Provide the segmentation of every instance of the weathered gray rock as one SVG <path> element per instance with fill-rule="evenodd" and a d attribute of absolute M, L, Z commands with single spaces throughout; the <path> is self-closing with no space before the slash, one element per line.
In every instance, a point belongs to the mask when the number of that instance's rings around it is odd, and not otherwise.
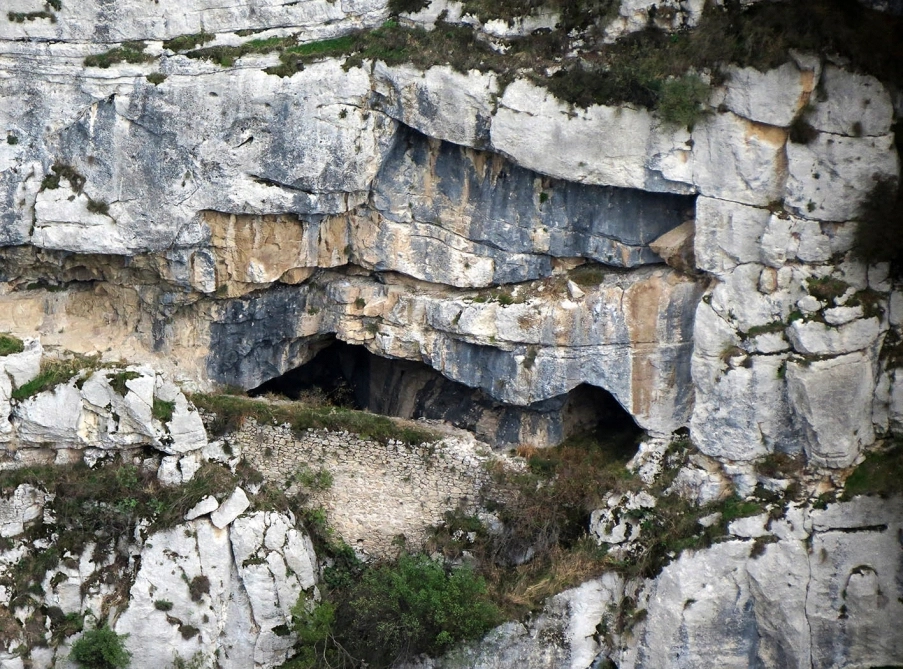
<path fill-rule="evenodd" d="M 423 71 L 410 66 L 388 66 L 379 60 L 373 67 L 374 90 L 381 97 L 377 103 L 378 107 L 389 116 L 431 137 L 457 144 L 479 148 L 488 146 L 491 117 L 495 109 L 494 100 L 498 93 L 497 76 L 493 73 L 484 74 L 474 71 L 464 75 L 447 66 L 439 66 Z"/>
<path fill-rule="evenodd" d="M 871 137 L 847 137 L 820 133 L 814 140 L 807 144 L 787 143 L 787 164 L 788 176 L 783 196 L 785 205 L 794 209 L 800 216 L 828 221 L 846 221 L 855 219 L 859 214 L 861 206 L 874 183 L 875 178 L 895 178 L 900 167 L 896 152 L 891 149 L 894 140 L 890 134 Z"/>
<path fill-rule="evenodd" d="M 607 389 L 635 418 L 640 425 L 656 433 L 668 434 L 685 422 L 691 401 L 689 384 L 675 379 L 687 379 L 690 326 L 700 290 L 695 282 L 669 269 L 650 268 L 628 275 L 608 274 L 598 286 L 588 285 L 585 297 L 575 303 L 548 291 L 542 284 L 520 286 L 524 300 L 516 299 L 509 305 L 462 296 L 451 302 L 440 294 L 412 294 L 406 288 L 359 278 L 328 280 L 328 293 L 303 287 L 282 290 L 230 302 L 219 311 L 212 327 L 208 374 L 221 382 L 253 387 L 310 359 L 313 352 L 296 344 L 313 334 L 335 332 L 340 339 L 363 344 L 379 356 L 423 360 L 452 380 L 480 389 L 497 400 L 522 406 L 561 395 L 584 382 Z M 382 318 L 376 336 L 365 330 L 359 315 Z M 666 339 L 666 346 L 635 346 L 628 342 L 651 342 Z M 532 365 L 524 365 L 529 346 L 537 347 Z M 565 357 L 558 355 L 564 340 L 573 351 Z M 644 391 L 634 391 L 634 380 L 641 383 Z M 358 297 L 366 306 L 356 308 Z"/>
<path fill-rule="evenodd" d="M 795 422 L 805 437 L 803 444 L 808 458 L 813 464 L 829 467 L 847 467 L 855 461 L 863 447 L 870 445 L 874 440 L 871 413 L 871 403 L 874 387 L 872 362 L 867 354 L 859 352 L 827 359 L 802 363 L 788 361 L 786 374 L 789 399 L 794 412 Z"/>
<path fill-rule="evenodd" d="M 819 90 L 814 97 L 815 104 L 811 113 L 807 113 L 805 119 L 815 128 L 823 132 L 856 137 L 885 135 L 889 132 L 893 116 L 893 108 L 890 96 L 887 90 L 878 80 L 871 76 L 853 73 L 832 65 L 827 65 L 822 74 L 819 84 Z"/>
<path fill-rule="evenodd" d="M 835 327 L 831 327 L 817 321 L 796 320 L 789 326 L 788 333 L 791 341 L 798 352 L 811 355 L 838 355 L 862 350 L 871 347 L 876 341 L 881 331 L 878 318 L 873 317 L 868 319 L 858 319 Z"/>
<path fill-rule="evenodd" d="M 219 506 L 219 503 L 214 496 L 207 496 L 199 502 L 186 513 L 184 517 L 187 521 L 193 520 L 201 516 L 206 515 L 216 510 Z"/>
<path fill-rule="evenodd" d="M 242 488 L 237 487 L 233 492 L 211 515 L 211 521 L 213 525 L 220 529 L 224 528 L 231 523 L 246 510 L 250 507 L 250 502 Z"/>
<path fill-rule="evenodd" d="M 756 122 L 776 126 L 787 127 L 806 104 L 810 95 L 819 79 L 817 71 L 801 69 L 794 62 L 789 62 L 777 68 L 763 72 L 751 67 L 742 68 L 734 66 L 728 68 L 728 81 L 724 105 L 737 115 Z"/>
<path fill-rule="evenodd" d="M 29 484 L 20 484 L 15 489 L 10 497 L 0 497 L 0 537 L 6 538 L 16 536 L 22 533 L 30 522 L 42 517 L 45 505 L 54 499 L 55 495 L 46 492 Z"/>

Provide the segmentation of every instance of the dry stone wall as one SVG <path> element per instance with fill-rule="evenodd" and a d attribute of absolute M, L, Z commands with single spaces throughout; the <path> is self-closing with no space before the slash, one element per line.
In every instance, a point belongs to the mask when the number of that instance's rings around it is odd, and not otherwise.
<path fill-rule="evenodd" d="M 483 488 L 492 483 L 490 467 L 500 456 L 491 454 L 485 446 L 463 434 L 448 437 L 438 442 L 413 446 L 394 440 L 384 443 L 363 439 L 351 433 L 312 429 L 298 435 L 288 425 L 264 425 L 248 418 L 241 429 L 224 438 L 235 454 L 239 453 L 270 482 L 285 485 L 289 491 L 310 492 L 309 506 L 324 508 L 330 526 L 351 546 L 366 554 L 379 557 L 397 554 L 402 537 L 407 548 L 419 548 L 427 537 L 430 526 L 443 522 L 445 512 L 459 509 L 471 513 L 476 512 Z M 321 490 L 304 485 L 303 477 L 326 471 L 332 483 Z"/>

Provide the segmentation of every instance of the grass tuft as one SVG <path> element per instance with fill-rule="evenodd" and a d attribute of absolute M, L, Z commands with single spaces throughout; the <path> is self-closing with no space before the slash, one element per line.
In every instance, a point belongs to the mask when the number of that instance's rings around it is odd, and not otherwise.
<path fill-rule="evenodd" d="M 24 344 L 22 340 L 12 335 L 0 333 L 0 357 L 20 353 L 24 351 Z"/>
<path fill-rule="evenodd" d="M 887 497 L 903 494 L 903 437 L 897 437 L 886 451 L 869 453 L 863 462 L 852 473 L 846 480 L 842 497 L 843 500 L 849 500 L 858 495 L 877 495 L 881 497 Z"/>
<path fill-rule="evenodd" d="M 115 64 L 124 62 L 132 64 L 137 64 L 155 61 L 154 57 L 144 52 L 146 45 L 143 41 L 134 41 L 132 42 L 124 42 L 121 46 L 114 48 L 102 53 L 89 56 L 84 59 L 85 66 L 106 69 Z"/>
<path fill-rule="evenodd" d="M 231 395 L 198 393 L 190 398 L 197 407 L 217 416 L 208 429 L 216 436 L 237 429 L 245 418 L 254 418 L 258 423 L 277 424 L 290 424 L 296 432 L 305 432 L 308 428 L 351 432 L 365 439 L 384 442 L 392 439 L 415 445 L 439 440 L 441 436 L 431 431 L 406 425 L 381 415 L 334 406 L 311 406 L 298 403 L 272 403 Z"/>

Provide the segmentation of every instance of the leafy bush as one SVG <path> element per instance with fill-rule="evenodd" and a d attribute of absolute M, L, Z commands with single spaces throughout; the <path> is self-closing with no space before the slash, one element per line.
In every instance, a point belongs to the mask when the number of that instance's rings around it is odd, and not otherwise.
<path fill-rule="evenodd" d="M 111 387 L 116 393 L 123 397 L 128 393 L 127 382 L 141 377 L 141 374 L 133 371 L 119 371 L 109 376 L 108 380 Z"/>
<path fill-rule="evenodd" d="M 205 575 L 196 575 L 188 584 L 191 600 L 195 602 L 200 602 L 204 594 L 209 594 L 210 590 L 210 579 Z"/>
<path fill-rule="evenodd" d="M 661 88 L 659 100 L 657 106 L 662 119 L 669 123 L 689 128 L 693 127 L 705 114 L 705 105 L 711 93 L 710 87 L 695 74 L 688 74 L 681 77 L 665 81 Z"/>
<path fill-rule="evenodd" d="M 369 568 L 346 592 L 332 593 L 332 601 L 327 601 L 307 612 L 303 598 L 295 608 L 294 624 L 301 646 L 300 660 L 307 658 L 308 666 L 318 666 L 315 658 L 324 658 L 323 666 L 331 666 L 336 661 L 365 662 L 372 667 L 388 667 L 396 662 L 420 653 L 438 654 L 457 640 L 478 638 L 499 622 L 499 613 L 488 598 L 485 582 L 468 567 L 448 568 L 426 556 L 403 553 L 395 563 L 385 563 Z"/>
<path fill-rule="evenodd" d="M 72 646 L 70 656 L 77 664 L 85 669 L 124 669 L 130 665 L 131 654 L 124 648 L 123 640 L 126 635 L 118 635 L 106 625 L 99 628 L 85 632 Z"/>
<path fill-rule="evenodd" d="M 22 340 L 12 335 L 6 334 L 0 334 L 0 357 L 20 353 L 24 350 L 24 344 Z"/>
<path fill-rule="evenodd" d="M 175 401 L 164 401 L 154 397 L 152 408 L 152 416 L 156 419 L 165 424 L 165 423 L 171 422 L 175 407 Z"/>

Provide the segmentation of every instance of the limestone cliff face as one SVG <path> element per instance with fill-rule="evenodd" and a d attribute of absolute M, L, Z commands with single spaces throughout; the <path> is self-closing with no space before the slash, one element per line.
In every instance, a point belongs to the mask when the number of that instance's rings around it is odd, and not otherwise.
<path fill-rule="evenodd" d="M 886 270 L 850 260 L 852 224 L 875 178 L 895 177 L 900 169 L 890 129 L 894 108 L 881 83 L 804 55 L 769 72 L 735 68 L 710 101 L 712 111 L 691 131 L 668 125 L 643 108 L 595 106 L 573 110 L 525 79 L 501 87 L 495 75 L 366 63 L 347 69 L 327 58 L 285 79 L 262 71 L 274 57 L 250 55 L 228 68 L 149 45 L 154 63 L 86 67 L 81 60 L 104 46 L 71 40 L 62 14 L 57 42 L 5 41 L 4 125 L 15 142 L 2 145 L 3 237 L 9 259 L 2 327 L 78 350 L 118 349 L 173 370 L 185 381 L 255 386 L 304 362 L 316 337 L 332 333 L 381 355 L 426 362 L 449 377 L 515 406 L 543 401 L 587 382 L 608 389 L 644 428 L 662 435 L 689 424 L 700 449 L 708 455 L 745 463 L 775 451 L 804 451 L 819 466 L 845 467 L 899 416 L 892 399 L 870 406 L 877 388 L 884 399 L 900 394 L 878 365 L 879 346 L 894 316 Z M 696 266 L 710 278 L 687 278 L 670 269 L 638 269 L 659 260 L 649 243 L 689 219 L 695 219 Z M 576 293 L 545 284 L 582 260 L 631 269 Z M 148 40 L 172 37 L 177 25 L 151 29 L 122 7 L 122 24 Z M 852 290 L 832 301 L 804 299 L 818 282 L 837 280 Z M 374 20 L 385 8 L 348 8 L 333 30 Z M 806 145 L 788 141 L 788 128 L 804 109 L 813 134 Z M 485 302 L 487 294 L 467 290 L 512 285 L 517 304 Z M 855 402 L 840 402 L 828 388 L 840 376 L 851 379 Z M 103 317 L 116 327 L 97 332 L 96 304 L 107 301 Z M 306 38 L 318 37 L 312 20 L 290 22 Z M 61 294 L 26 289 L 42 283 L 62 286 Z M 144 76 L 159 68 L 166 80 L 153 85 Z M 851 306 L 865 296 L 874 307 L 868 313 Z M 216 41 L 239 41 L 224 25 Z M 5 27 L 31 35 L 31 22 Z"/>
<path fill-rule="evenodd" d="M 714 82 L 701 119 L 689 130 L 635 104 L 569 106 L 522 71 L 503 78 L 493 72 L 323 57 L 284 77 L 266 72 L 280 63 L 275 53 L 251 52 L 225 64 L 188 57 L 163 41 L 198 33 L 220 48 L 291 35 L 305 44 L 379 26 L 389 15 L 386 0 L 256 0 L 227 8 L 201 0 L 156 3 L 67 1 L 51 12 L 39 0 L 13 0 L 0 27 L 0 218 L 0 330 L 30 339 L 26 352 L 0 358 L 0 430 L 5 466 L 78 460 L 145 446 L 163 451 L 161 479 L 190 480 L 209 445 L 197 413 L 169 377 L 191 390 L 226 384 L 252 389 L 312 360 L 333 337 L 385 358 L 423 364 L 477 393 L 469 426 L 494 445 L 555 444 L 566 435 L 568 394 L 585 385 L 603 388 L 654 438 L 688 427 L 695 452 L 674 484 L 700 503 L 763 483 L 760 464 L 774 452 L 802 456 L 815 493 L 841 479 L 875 443 L 903 426 L 903 376 L 895 373 L 903 318 L 903 291 L 886 264 L 867 265 L 852 254 L 855 225 L 875 183 L 901 177 L 892 126 L 903 110 L 881 81 L 802 51 L 767 71 L 728 64 Z M 712 647 L 731 646 L 725 666 L 883 664 L 901 659 L 896 640 L 871 656 L 853 620 L 832 647 L 841 579 L 853 607 L 898 611 L 888 565 L 861 564 L 842 520 L 813 512 L 779 533 L 756 560 L 744 529 L 711 552 L 678 561 L 658 581 L 630 586 L 648 599 L 649 618 L 640 638 L 603 649 L 625 667 L 694 666 Z M 129 393 L 116 393 L 103 374 L 18 401 L 12 393 L 37 375 L 43 346 L 138 362 Z M 650 24 L 672 31 L 698 24 L 704 2 L 624 2 L 601 29 L 606 41 Z M 470 25 L 492 43 L 555 26 L 559 16 L 542 12 L 506 23 L 468 18 L 461 3 L 435 1 L 405 22 L 432 27 L 437 18 Z M 766 566 L 779 563 L 808 579 L 804 610 L 790 610 L 773 599 L 781 586 Z M 260 649 L 243 648 L 234 666 L 273 666 L 284 650 L 253 611 Z M 544 651 L 533 666 L 587 666 L 603 648 Z M 217 635 L 248 628 L 254 597 L 217 618 Z M 518 627 L 492 661 L 471 659 L 473 666 L 505 666 L 526 651 L 511 640 L 535 633 Z M 97 68 L 84 59 L 137 40 L 135 60 Z M 611 579 L 589 587 L 595 617 L 628 586 Z M 707 600 L 681 569 L 718 578 L 718 595 Z M 234 584 L 246 577 L 217 533 L 222 568 Z M 852 528 L 885 549 L 896 516 L 880 529 Z M 151 596 L 138 588 L 124 620 L 137 619 Z M 155 400 L 175 403 L 167 425 L 150 414 Z M 713 633 L 710 621 L 722 612 L 730 622 L 730 639 Z M 148 546 L 136 583 L 154 579 Z M 824 561 L 804 551 L 804 542 L 823 544 Z"/>

